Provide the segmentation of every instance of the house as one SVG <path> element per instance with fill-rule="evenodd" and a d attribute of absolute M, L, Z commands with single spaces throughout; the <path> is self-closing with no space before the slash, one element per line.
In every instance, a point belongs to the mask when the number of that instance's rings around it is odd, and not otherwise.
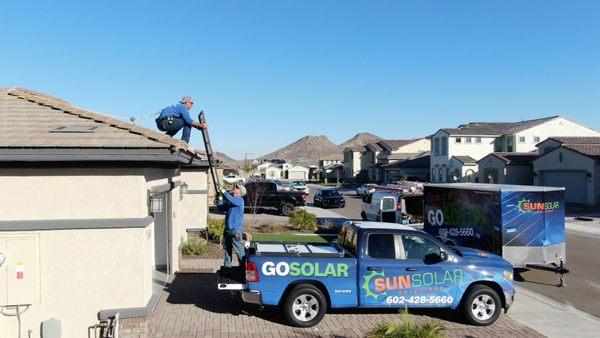
<path fill-rule="evenodd" d="M 529 152 L 536 149 L 536 145 L 551 136 L 600 136 L 598 132 L 559 116 L 554 116 L 538 119 L 516 122 L 473 122 L 454 128 L 446 128 L 438 130 L 431 138 L 431 156 L 430 169 L 432 182 L 463 182 L 478 177 L 476 165 L 471 162 L 478 161 L 489 154 L 495 152 Z M 470 159 L 459 157 L 467 155 Z"/>
<path fill-rule="evenodd" d="M 325 183 L 330 183 L 334 182 L 338 183 L 342 181 L 341 180 L 344 174 L 344 165 L 340 163 L 336 164 L 329 165 L 321 169 L 321 180 Z"/>
<path fill-rule="evenodd" d="M 479 177 L 479 182 L 486 183 L 511 184 L 518 185 L 533 185 L 533 162 L 538 156 L 537 151 L 522 153 L 494 152 L 477 161 L 477 170 Z"/>
<path fill-rule="evenodd" d="M 274 180 L 278 180 L 282 178 L 283 174 L 283 172 L 281 168 L 277 165 L 271 164 L 271 166 L 267 167 L 264 172 L 265 174 L 264 178 Z"/>
<path fill-rule="evenodd" d="M 180 247 L 190 229 L 205 228 L 208 213 L 207 184 L 207 161 L 202 155 L 182 142 L 156 132 L 100 114 L 72 106 L 66 101 L 22 88 L 9 90 L 0 88 L 0 216 L 0 252 L 6 255 L 7 261 L 0 269 L 0 304 L 8 312 L 17 305 L 26 310 L 20 317 L 22 332 L 32 331 L 31 336 L 39 337 L 41 329 L 53 318 L 61 322 L 62 337 L 87 337 L 91 326 L 114 313 L 119 312 L 121 337 L 131 337 L 132 330 L 147 326 L 148 315 L 152 312 L 168 278 L 179 270 Z M 18 323 L 14 317 L 0 316 L 0 337 L 18 337 Z"/>
<path fill-rule="evenodd" d="M 421 139 L 405 140 L 383 140 L 363 146 L 351 148 L 344 152 L 344 164 L 348 167 L 347 174 L 353 174 L 351 179 L 359 181 L 366 181 L 379 182 L 383 181 L 384 171 L 380 166 L 391 162 L 410 158 L 428 151 L 430 147 L 430 140 L 422 137 Z"/>
<path fill-rule="evenodd" d="M 309 168 L 302 166 L 297 165 L 290 167 L 287 171 L 287 178 L 290 180 L 308 180 L 309 178 Z"/>
<path fill-rule="evenodd" d="M 341 154 L 335 154 L 323 158 L 319 160 L 318 164 L 319 168 L 323 168 L 332 165 L 337 164 L 341 164 L 343 160 L 343 155 Z"/>
<path fill-rule="evenodd" d="M 389 182 L 402 181 L 400 180 L 420 181 L 424 182 L 429 181 L 429 176 L 430 156 L 428 152 L 416 156 L 415 157 L 396 161 L 386 164 L 382 164 L 381 168 L 384 172 L 384 181 Z"/>
<path fill-rule="evenodd" d="M 366 157 L 366 146 L 355 146 L 345 148 L 343 153 L 344 157 L 343 159 L 344 171 L 344 180 L 349 182 L 357 180 L 361 174 L 366 178 L 368 174 L 364 170 L 369 163 Z"/>
<path fill-rule="evenodd" d="M 533 162 L 533 180 L 535 185 L 565 187 L 565 200 L 570 203 L 596 205 L 600 204 L 600 137 L 552 137 L 538 144 L 540 155 Z"/>

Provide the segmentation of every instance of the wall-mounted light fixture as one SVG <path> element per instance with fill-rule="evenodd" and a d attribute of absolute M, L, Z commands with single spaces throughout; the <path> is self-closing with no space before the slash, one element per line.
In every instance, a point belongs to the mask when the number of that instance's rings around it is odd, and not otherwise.
<path fill-rule="evenodd" d="M 154 213 L 158 213 L 163 211 L 164 209 L 164 201 L 163 196 L 157 193 L 152 193 L 149 197 L 149 206 L 150 212 Z"/>
<path fill-rule="evenodd" d="M 188 193 L 189 189 L 188 185 L 184 182 L 180 185 L 180 199 L 183 199 L 183 195 L 189 194 Z"/>

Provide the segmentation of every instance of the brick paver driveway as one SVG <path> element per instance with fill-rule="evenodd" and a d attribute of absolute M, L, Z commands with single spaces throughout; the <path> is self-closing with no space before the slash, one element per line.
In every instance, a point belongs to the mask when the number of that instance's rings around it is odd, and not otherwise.
<path fill-rule="evenodd" d="M 239 297 L 226 292 L 221 292 L 216 289 L 216 274 L 200 273 L 196 274 L 178 274 L 163 294 L 151 318 L 151 337 L 313 337 L 363 337 L 381 321 L 399 321 L 401 317 L 397 310 L 355 310 L 333 311 L 327 314 L 320 324 L 314 327 L 305 329 L 287 326 L 281 313 L 271 309 L 260 310 L 258 308 L 244 305 Z M 458 322 L 451 313 L 442 313 L 431 311 L 420 311 L 412 316 L 417 321 L 431 320 L 432 317 L 443 322 L 447 326 L 446 336 L 479 337 L 532 337 L 541 336 L 537 332 L 516 322 L 503 314 L 494 325 L 486 327 L 477 327 L 465 325 Z"/>

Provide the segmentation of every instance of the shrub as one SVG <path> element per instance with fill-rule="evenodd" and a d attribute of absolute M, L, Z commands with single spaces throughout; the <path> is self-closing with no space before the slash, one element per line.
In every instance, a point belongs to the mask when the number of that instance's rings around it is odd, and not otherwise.
<path fill-rule="evenodd" d="M 303 231 L 317 232 L 317 222 L 316 215 L 310 213 L 305 210 L 295 210 L 290 216 L 290 224 L 299 227 Z"/>
<path fill-rule="evenodd" d="M 278 233 L 285 232 L 289 229 L 284 224 L 269 222 L 269 223 L 262 225 L 260 229 L 260 232 L 265 233 Z"/>
<path fill-rule="evenodd" d="M 443 337 L 443 334 L 446 328 L 442 323 L 431 321 L 419 324 L 414 322 L 406 309 L 402 313 L 402 322 L 398 323 L 389 323 L 391 322 L 381 323 L 369 333 L 368 337 L 376 337 L 413 338 L 432 338 Z"/>
<path fill-rule="evenodd" d="M 205 254 L 209 252 L 210 248 L 208 244 L 202 241 L 198 240 L 191 240 L 191 241 L 184 243 L 182 248 L 181 250 L 182 254 L 187 255 L 193 255 L 200 256 Z"/>
<path fill-rule="evenodd" d="M 208 219 L 208 232 L 209 238 L 211 241 L 220 243 L 223 237 L 223 235 L 225 227 L 225 220 Z"/>

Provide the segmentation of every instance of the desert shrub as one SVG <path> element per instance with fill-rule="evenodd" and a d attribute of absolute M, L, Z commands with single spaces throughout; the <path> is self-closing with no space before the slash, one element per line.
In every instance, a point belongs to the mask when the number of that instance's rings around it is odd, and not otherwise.
<path fill-rule="evenodd" d="M 288 229 L 286 225 L 278 223 L 269 222 L 269 223 L 262 225 L 260 229 L 260 232 L 267 233 L 277 233 L 286 232 Z"/>
<path fill-rule="evenodd" d="M 402 321 L 397 323 L 387 322 L 381 323 L 372 330 L 368 335 L 368 337 L 378 338 L 381 337 L 406 338 L 434 338 L 443 337 L 446 327 L 441 322 L 430 321 L 422 323 L 415 323 L 406 309 L 402 313 Z"/>
<path fill-rule="evenodd" d="M 191 241 L 184 243 L 181 250 L 182 254 L 187 255 L 193 255 L 200 256 L 205 254 L 209 252 L 210 250 L 209 244 L 203 241 L 197 240 L 191 240 Z"/>
<path fill-rule="evenodd" d="M 290 224 L 299 227 L 303 231 L 317 232 L 317 222 L 316 215 L 310 213 L 305 210 L 298 209 L 293 212 L 290 216 Z"/>
<path fill-rule="evenodd" d="M 208 219 L 208 232 L 209 238 L 211 241 L 220 243 L 223 237 L 224 230 L 225 228 L 225 221 L 224 219 L 220 220 L 214 219 Z"/>

